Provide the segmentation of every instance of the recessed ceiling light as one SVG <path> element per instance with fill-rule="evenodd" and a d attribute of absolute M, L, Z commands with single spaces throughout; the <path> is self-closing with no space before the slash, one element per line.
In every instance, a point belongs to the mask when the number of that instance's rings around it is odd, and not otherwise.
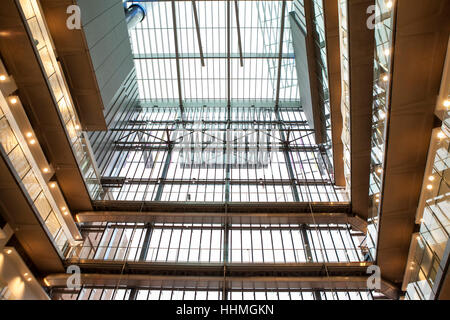
<path fill-rule="evenodd" d="M 433 187 L 430 183 L 429 186 L 428 184 L 426 188 L 429 190 L 432 190 L 433 188 Z"/>
<path fill-rule="evenodd" d="M 6 80 L 6 76 L 4 75 L 0 75 L 0 81 L 5 81 Z"/>
<path fill-rule="evenodd" d="M 444 100 L 443 105 L 448 108 L 449 106 L 450 108 L 450 100 L 449 99 L 445 99 L 447 100 Z"/>
<path fill-rule="evenodd" d="M 435 177 L 433 176 L 429 176 L 428 180 L 430 181 L 434 181 L 435 179 Z"/>
<path fill-rule="evenodd" d="M 11 104 L 16 104 L 17 103 L 17 99 L 15 98 L 11 98 L 10 100 Z"/>
<path fill-rule="evenodd" d="M 47 168 L 43 168 L 43 172 L 46 173 L 50 172 L 49 171 L 49 169 Z"/>
<path fill-rule="evenodd" d="M 34 145 L 36 142 L 36 140 L 34 139 L 32 139 L 28 142 L 32 145 Z"/>
<path fill-rule="evenodd" d="M 445 138 L 445 135 L 441 130 L 437 135 L 438 138 L 441 139 Z"/>

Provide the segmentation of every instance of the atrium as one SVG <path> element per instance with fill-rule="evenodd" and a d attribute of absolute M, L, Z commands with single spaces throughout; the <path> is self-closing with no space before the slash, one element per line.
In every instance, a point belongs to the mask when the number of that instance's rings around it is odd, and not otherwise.
<path fill-rule="evenodd" d="M 194 1 L 172 0 L 1 0 L 0 23 L 0 300 L 450 300 L 449 256 L 450 252 L 450 36 L 450 2 L 446 0 L 202 0 Z"/>

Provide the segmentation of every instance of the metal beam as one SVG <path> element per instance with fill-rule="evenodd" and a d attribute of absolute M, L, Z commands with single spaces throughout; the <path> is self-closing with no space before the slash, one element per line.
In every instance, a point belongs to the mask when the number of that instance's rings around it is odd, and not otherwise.
<path fill-rule="evenodd" d="M 173 27 L 174 35 L 175 49 L 176 59 L 177 81 L 178 87 L 179 101 L 179 105 L 181 113 L 181 117 L 182 116 L 184 111 L 183 108 L 182 90 L 181 83 L 181 77 L 180 62 L 179 55 L 178 36 L 176 18 L 176 14 L 175 1 L 173 0 L 171 2 L 172 11 Z"/>
<path fill-rule="evenodd" d="M 358 217 L 345 213 L 315 213 L 313 218 L 312 213 L 299 213 L 279 212 L 269 213 L 247 212 L 228 213 L 222 212 L 192 212 L 194 211 L 178 212 L 146 211 L 90 211 L 77 213 L 77 219 L 80 223 L 91 222 L 124 222 L 147 223 L 151 222 L 156 223 L 213 223 L 242 224 L 322 224 L 350 224 L 354 230 L 359 230 L 365 232 L 367 226 L 367 222 Z"/>
<path fill-rule="evenodd" d="M 196 29 L 198 43 L 200 55 L 201 63 L 202 67 L 206 66 L 205 65 L 204 57 L 203 52 L 202 44 L 201 39 L 199 22 L 196 4 L 194 0 L 192 0 L 192 3 L 194 18 Z"/>
<path fill-rule="evenodd" d="M 278 54 L 264 53 L 247 53 L 243 54 L 242 52 L 238 54 L 231 53 L 230 58 L 233 59 L 276 59 L 280 56 Z M 196 53 L 180 53 L 179 59 L 198 59 L 203 57 L 203 59 L 226 59 L 228 55 L 219 53 L 215 54 L 213 53 L 205 54 L 201 55 Z M 152 54 L 135 54 L 133 58 L 137 60 L 142 59 L 154 60 L 163 59 L 176 59 L 176 55 L 168 53 L 169 54 L 159 53 Z M 281 55 L 283 59 L 294 59 L 294 55 L 289 53 L 285 53 Z"/>
<path fill-rule="evenodd" d="M 193 279 L 188 276 L 151 276 L 132 274 L 118 275 L 97 273 L 85 274 L 81 274 L 81 285 L 85 287 L 114 288 L 119 284 L 130 288 L 153 289 L 169 288 L 167 289 L 179 288 L 182 290 L 189 287 L 198 287 L 202 290 L 221 290 L 225 284 L 227 291 L 239 290 L 243 290 L 247 289 L 252 291 L 259 290 L 267 291 L 267 286 L 274 289 L 270 291 L 298 291 L 309 290 L 312 288 L 328 290 L 363 291 L 367 290 L 367 282 L 368 276 L 351 276 L 345 277 L 341 276 L 325 277 L 315 276 L 291 277 L 277 277 L 277 278 L 254 276 L 255 277 L 226 277 L 226 284 L 223 277 L 208 277 L 204 276 Z M 55 289 L 66 287 L 70 274 L 50 274 L 45 279 L 50 287 Z M 381 282 L 381 293 L 392 299 L 398 299 L 398 290 L 389 283 L 383 280 Z"/>
<path fill-rule="evenodd" d="M 278 70 L 276 87 L 276 91 L 275 108 L 278 108 L 279 103 L 280 89 L 281 76 L 282 58 L 283 41 L 284 33 L 285 22 L 286 0 L 284 0 L 282 4 L 281 15 L 281 19 L 280 40 L 279 46 L 278 65 Z"/>
<path fill-rule="evenodd" d="M 236 20 L 238 39 L 238 43 L 240 58 L 240 66 L 243 67 L 243 58 L 242 45 L 241 38 L 240 25 L 239 14 L 238 1 L 234 0 L 235 8 Z M 230 56 L 231 58 L 231 55 Z"/>
<path fill-rule="evenodd" d="M 125 274 L 142 274 L 148 276 L 184 276 L 199 277 L 203 276 L 212 277 L 224 277 L 224 268 L 226 268 L 226 277 L 252 277 L 256 276 L 265 277 L 291 277 L 314 276 L 326 276 L 324 265 L 328 270 L 330 276 L 363 276 L 367 275 L 367 268 L 373 264 L 369 262 L 315 263 L 308 262 L 300 263 L 204 263 L 191 262 L 187 263 L 175 262 L 164 262 L 148 261 L 144 262 L 101 260 L 80 259 L 75 258 L 64 261 L 67 266 L 75 264 L 79 266 L 82 274 L 97 273 L 124 275 Z"/>
<path fill-rule="evenodd" d="M 230 120 L 231 116 L 231 109 L 230 111 L 231 103 L 231 50 L 231 17 L 230 0 L 227 0 L 227 17 L 226 15 L 227 22 L 226 26 L 227 30 L 227 120 Z"/>

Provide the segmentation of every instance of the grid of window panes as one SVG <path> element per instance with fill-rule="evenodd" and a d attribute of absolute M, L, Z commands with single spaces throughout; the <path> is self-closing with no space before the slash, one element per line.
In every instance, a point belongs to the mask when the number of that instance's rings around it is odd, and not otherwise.
<path fill-rule="evenodd" d="M 14 168 L 18 177 L 22 183 L 24 188 L 32 202 L 36 210 L 49 233 L 55 245 L 59 250 L 64 251 L 68 244 L 68 238 L 55 212 L 57 210 L 59 210 L 48 192 L 45 191 L 44 184 L 39 178 L 40 172 L 36 172 L 30 164 L 31 159 L 27 157 L 23 148 L 27 148 L 26 143 L 21 144 L 19 140 L 11 126 L 3 109 L 0 106 L 0 144 L 2 149 Z M 2 94 L 0 93 L 1 101 L 6 104 Z M 66 222 L 62 221 L 63 225 Z"/>
<path fill-rule="evenodd" d="M 414 240 L 415 251 L 412 254 L 412 260 L 410 264 L 406 266 L 406 270 L 410 273 L 409 283 L 407 287 L 407 298 L 410 299 L 428 300 L 435 294 L 438 286 L 437 274 L 445 275 L 445 250 L 448 245 L 450 234 L 450 182 L 448 178 L 450 170 L 450 138 L 439 139 L 433 136 L 431 146 L 436 145 L 434 156 L 431 158 L 433 162 L 433 167 L 430 176 L 426 176 L 424 180 L 424 185 L 431 186 L 431 189 L 423 188 L 421 199 L 423 203 L 423 213 L 419 232 L 420 236 Z M 422 208 L 421 204 L 418 208 Z"/>
<path fill-rule="evenodd" d="M 91 198 L 97 198 L 102 192 L 100 183 L 95 166 L 95 161 L 89 149 L 89 143 L 82 131 L 80 123 L 65 81 L 64 75 L 58 63 L 53 47 L 51 37 L 47 29 L 45 20 L 40 9 L 40 4 L 35 0 L 19 0 L 20 6 L 24 16 L 26 24 L 29 29 L 30 36 L 34 41 L 37 56 L 40 61 L 52 95 L 59 112 L 67 137 Z"/>
<path fill-rule="evenodd" d="M 54 294 L 55 298 L 61 300 L 222 300 L 222 296 L 223 292 L 219 289 L 215 289 L 204 287 L 197 288 L 193 287 L 167 286 L 147 288 L 114 288 L 90 287 L 86 286 L 76 293 L 64 293 L 64 291 Z M 227 300 L 332 300 L 371 300 L 376 299 L 379 295 L 368 290 L 350 290 L 346 289 L 330 290 L 318 290 L 299 288 L 289 288 L 284 288 L 240 288 L 235 288 L 227 290 Z"/>
<path fill-rule="evenodd" d="M 207 101 L 211 104 L 217 101 L 238 100 L 255 101 L 266 100 L 274 104 L 276 96 L 280 37 L 281 33 L 282 1 L 238 1 L 239 27 L 241 42 L 243 62 L 241 67 L 235 1 L 229 1 L 230 9 L 230 97 L 228 93 L 227 1 L 199 1 L 195 3 L 198 13 L 200 39 L 206 66 L 202 67 L 193 10 L 192 1 L 178 1 L 175 3 L 176 29 L 178 42 L 182 101 L 186 103 L 193 101 Z M 156 102 L 178 102 L 179 96 L 174 28 L 171 1 L 140 3 L 146 7 L 148 15 L 146 19 L 129 32 L 134 56 L 141 100 Z M 289 24 L 289 19 L 285 18 L 285 23 L 282 53 L 280 91 L 279 95 L 280 101 L 300 101 Z M 292 9 L 292 1 L 286 1 L 285 17 Z"/>
<path fill-rule="evenodd" d="M 356 262 L 365 261 L 366 257 L 360 245 L 364 235 L 357 231 L 352 230 L 348 225 L 341 225 L 255 224 L 231 224 L 226 228 L 220 224 L 142 223 L 113 223 L 91 223 L 83 224 L 81 228 L 84 238 L 84 243 L 80 246 L 71 248 L 67 258 L 72 259 L 162 262 L 222 263 L 227 256 L 230 263 L 293 263 L 316 262 Z M 226 255 L 223 250 L 228 250 Z"/>
<path fill-rule="evenodd" d="M 334 185 L 329 169 L 331 162 L 325 149 L 315 143 L 313 131 L 309 127 L 302 109 L 293 105 L 276 109 L 257 105 L 230 108 L 214 106 L 185 106 L 183 110 L 165 105 L 138 107 L 118 128 L 110 128 L 110 132 L 118 132 L 102 173 L 103 187 L 112 200 L 140 201 L 247 202 L 330 202 L 347 201 L 346 191 Z"/>
<path fill-rule="evenodd" d="M 390 7 L 385 0 L 377 0 L 375 11 L 375 42 L 374 65 L 373 103 L 372 112 L 372 128 L 371 151 L 371 167 L 369 193 L 370 200 L 368 233 L 367 244 L 374 258 L 376 254 L 376 247 L 378 231 L 378 225 L 379 207 L 381 203 L 380 194 L 381 196 L 382 180 L 384 166 L 385 142 L 386 127 L 389 109 L 390 83 L 390 74 L 393 51 L 393 40 L 394 14 L 395 6 L 392 1 Z"/>

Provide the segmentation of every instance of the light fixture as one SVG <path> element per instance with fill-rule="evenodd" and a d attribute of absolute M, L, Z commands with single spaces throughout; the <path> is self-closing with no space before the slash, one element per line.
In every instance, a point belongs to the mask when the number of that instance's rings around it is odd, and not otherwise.
<path fill-rule="evenodd" d="M 0 75 L 0 81 L 5 81 L 6 80 L 6 76 L 4 75 Z"/>
<path fill-rule="evenodd" d="M 390 54 L 390 49 L 385 49 L 384 51 L 384 55 L 387 56 L 391 55 Z"/>
<path fill-rule="evenodd" d="M 381 174 L 382 173 L 382 169 L 380 168 L 378 168 L 377 171 L 377 173 Z"/>
<path fill-rule="evenodd" d="M 387 8 L 390 8 L 388 9 L 392 8 L 393 4 L 393 1 L 388 1 L 386 4 Z"/>
<path fill-rule="evenodd" d="M 429 176 L 428 180 L 430 181 L 434 181 L 435 179 L 435 177 L 433 176 Z"/>
<path fill-rule="evenodd" d="M 448 99 L 446 99 L 446 101 L 445 99 L 443 103 L 444 107 L 448 107 L 446 108 L 450 107 L 450 100 Z"/>
<path fill-rule="evenodd" d="M 424 221 L 424 218 L 421 218 L 420 221 L 422 223 L 424 223 L 425 219 Z"/>
<path fill-rule="evenodd" d="M 32 137 L 32 133 L 31 132 L 27 132 L 26 135 L 26 137 L 31 138 Z"/>
<path fill-rule="evenodd" d="M 75 125 L 75 129 L 78 130 L 80 129 L 80 127 L 77 123 L 77 125 Z"/>
<path fill-rule="evenodd" d="M 32 278 L 30 276 L 27 280 L 28 282 L 32 281 Z"/>
<path fill-rule="evenodd" d="M 422 237 L 418 236 L 417 235 L 416 240 L 420 240 L 421 238 Z"/>
<path fill-rule="evenodd" d="M 43 280 L 45 285 L 48 287 L 50 287 L 50 284 L 46 278 L 44 278 L 44 280 Z"/>
<path fill-rule="evenodd" d="M 389 76 L 385 74 L 382 78 L 383 81 L 386 82 L 389 80 Z"/>
<path fill-rule="evenodd" d="M 27 273 L 25 273 L 24 276 L 26 277 L 30 274 Z"/>
<path fill-rule="evenodd" d="M 432 190 L 433 186 L 430 184 L 428 185 L 427 186 L 426 188 L 429 190 Z"/>
<path fill-rule="evenodd" d="M 49 169 L 47 168 L 43 168 L 43 170 L 41 170 L 45 173 L 48 173 L 49 171 Z"/>
<path fill-rule="evenodd" d="M 437 135 L 438 138 L 441 139 L 445 138 L 445 135 L 441 130 Z"/>
<path fill-rule="evenodd" d="M 32 145 L 34 145 L 36 142 L 36 140 L 34 139 L 32 139 L 28 142 Z"/>
<path fill-rule="evenodd" d="M 6 251 L 6 255 L 7 253 L 8 255 L 12 253 L 12 250 L 11 249 L 7 249 Z"/>
<path fill-rule="evenodd" d="M 376 203 L 379 203 L 381 201 L 378 199 L 376 199 Z"/>
<path fill-rule="evenodd" d="M 10 100 L 11 104 L 16 104 L 17 103 L 17 99 L 15 98 L 11 98 Z"/>
<path fill-rule="evenodd" d="M 67 211 L 63 211 L 63 215 L 66 216 L 68 215 L 68 212 Z"/>
<path fill-rule="evenodd" d="M 66 211 L 68 209 L 65 207 L 61 207 L 62 212 L 63 211 Z"/>
<path fill-rule="evenodd" d="M 50 186 L 52 189 L 56 187 L 56 183 L 55 182 L 51 182 L 50 185 Z"/>

